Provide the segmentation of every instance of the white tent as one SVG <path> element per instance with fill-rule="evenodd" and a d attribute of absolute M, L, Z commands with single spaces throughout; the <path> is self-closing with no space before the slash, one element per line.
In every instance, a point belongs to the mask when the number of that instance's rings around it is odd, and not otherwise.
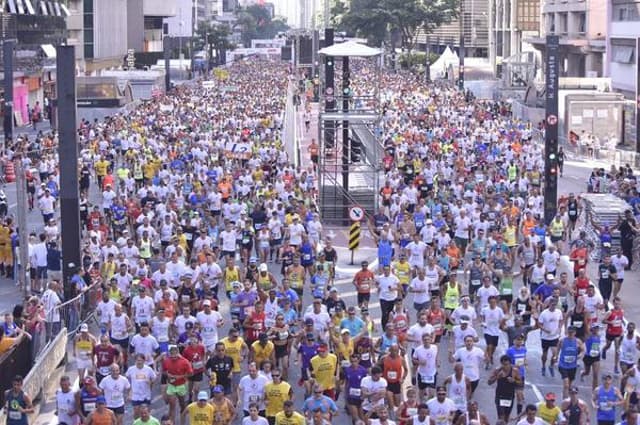
<path fill-rule="evenodd" d="M 445 75 L 449 67 L 457 68 L 459 64 L 459 59 L 458 55 L 447 46 L 445 50 L 441 56 L 430 66 L 430 71 L 432 78 L 444 78 Z"/>
<path fill-rule="evenodd" d="M 339 57 L 366 57 L 377 56 L 381 54 L 380 49 L 373 48 L 353 41 L 349 41 L 332 45 L 319 50 L 319 54 L 328 56 Z"/>

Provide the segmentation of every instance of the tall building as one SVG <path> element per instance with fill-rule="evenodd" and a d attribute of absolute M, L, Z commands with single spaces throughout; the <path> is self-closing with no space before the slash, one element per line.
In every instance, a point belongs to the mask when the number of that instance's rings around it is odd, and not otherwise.
<path fill-rule="evenodd" d="M 124 59 L 130 49 L 138 53 L 154 53 L 160 56 L 163 49 L 164 26 L 163 19 L 169 16 L 175 16 L 177 8 L 177 0 L 72 0 L 68 0 L 68 8 L 71 15 L 67 18 L 68 44 L 77 46 L 76 51 L 77 66 L 79 71 L 87 75 L 98 75 L 102 69 L 118 68 L 123 65 Z"/>
<path fill-rule="evenodd" d="M 636 65 L 638 54 L 636 42 L 640 36 L 640 0 L 608 0 L 610 4 L 610 12 L 608 21 L 607 44 L 607 59 L 605 63 L 605 76 L 611 77 L 612 89 L 624 93 L 627 98 L 635 99 L 637 72 Z"/>
<path fill-rule="evenodd" d="M 553 34 L 560 36 L 560 75 L 564 77 L 602 77 L 604 73 L 604 61 L 607 31 L 607 3 L 613 0 L 591 0 L 587 2 L 583 0 L 544 0 L 542 6 L 539 37 L 530 37 L 528 40 L 540 53 L 544 58 L 545 51 L 546 35 Z"/>

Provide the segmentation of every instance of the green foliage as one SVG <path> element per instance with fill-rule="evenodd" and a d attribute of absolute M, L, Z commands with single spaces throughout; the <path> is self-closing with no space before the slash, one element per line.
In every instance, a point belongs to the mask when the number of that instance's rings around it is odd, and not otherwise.
<path fill-rule="evenodd" d="M 237 13 L 236 28 L 241 29 L 241 39 L 245 47 L 249 47 L 252 39 L 273 39 L 279 32 L 283 32 L 289 29 L 289 27 L 284 19 L 277 17 L 272 19 L 268 8 L 258 4 L 253 4 L 244 8 L 240 8 Z"/>
<path fill-rule="evenodd" d="M 207 48 L 208 59 L 214 57 L 213 52 L 215 52 L 217 58 L 223 57 L 223 51 L 234 49 L 236 45 L 228 39 L 232 32 L 228 25 L 212 22 L 210 22 L 203 25 L 200 25 L 196 32 L 194 40 L 194 48 L 197 50 L 203 50 Z"/>
<path fill-rule="evenodd" d="M 338 2 L 332 9 L 335 23 L 339 30 L 346 31 L 367 39 L 376 46 L 388 38 L 391 33 L 399 33 L 402 48 L 410 51 L 413 47 L 418 29 L 422 28 L 428 33 L 432 33 L 434 29 L 443 24 L 449 22 L 458 15 L 459 5 L 460 0 L 351 0 L 349 4 Z"/>
<path fill-rule="evenodd" d="M 425 65 L 425 61 L 426 53 L 422 52 L 414 52 L 412 53 L 401 54 L 398 59 L 400 66 L 407 69 L 417 67 L 422 67 Z M 439 55 L 431 52 L 429 56 L 431 65 L 439 58 Z"/>

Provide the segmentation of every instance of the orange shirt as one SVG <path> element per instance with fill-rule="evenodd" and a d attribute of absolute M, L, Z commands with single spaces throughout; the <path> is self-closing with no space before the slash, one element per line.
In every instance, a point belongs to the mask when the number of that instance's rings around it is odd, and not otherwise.
<path fill-rule="evenodd" d="M 535 219 L 532 218 L 528 220 L 526 218 L 523 222 L 523 232 L 525 236 L 531 236 L 533 232 L 533 228 L 535 227 L 536 223 Z"/>
<path fill-rule="evenodd" d="M 456 246 L 448 246 L 447 249 L 447 255 L 450 257 L 451 267 L 456 267 L 459 265 L 459 261 L 461 254 L 460 249 Z"/>
<path fill-rule="evenodd" d="M 383 376 L 388 383 L 397 383 L 401 382 L 403 369 L 402 364 L 402 357 L 398 355 L 397 357 L 393 358 L 389 355 L 384 356 L 382 364 L 383 368 Z"/>
<path fill-rule="evenodd" d="M 230 197 L 232 188 L 230 184 L 225 181 L 221 181 L 218 185 L 218 188 L 220 192 L 223 199 L 227 199 Z"/>

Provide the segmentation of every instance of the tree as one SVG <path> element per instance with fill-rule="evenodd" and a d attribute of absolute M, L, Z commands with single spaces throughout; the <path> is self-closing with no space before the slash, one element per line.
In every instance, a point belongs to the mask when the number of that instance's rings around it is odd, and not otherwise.
<path fill-rule="evenodd" d="M 339 3 L 332 9 L 339 29 L 355 31 L 356 35 L 364 37 L 374 44 L 379 45 L 393 33 L 399 33 L 402 48 L 410 52 L 413 47 L 417 30 L 422 27 L 428 34 L 443 23 L 447 23 L 457 16 L 460 0 L 352 0 L 348 6 Z"/>
<path fill-rule="evenodd" d="M 244 8 L 240 8 L 237 13 L 236 28 L 241 28 L 241 39 L 245 47 L 249 47 L 252 39 L 273 39 L 279 32 L 283 32 L 290 29 L 285 20 L 279 17 L 272 18 L 269 9 L 262 5 L 258 4 L 253 4 Z"/>
<path fill-rule="evenodd" d="M 235 48 L 235 45 L 228 39 L 231 34 L 231 30 L 228 25 L 224 24 L 214 23 L 209 22 L 198 27 L 194 41 L 194 45 L 195 49 L 200 50 L 207 48 L 207 55 L 210 61 L 214 56 L 215 51 L 215 57 L 219 59 L 224 57 L 225 51 Z"/>

